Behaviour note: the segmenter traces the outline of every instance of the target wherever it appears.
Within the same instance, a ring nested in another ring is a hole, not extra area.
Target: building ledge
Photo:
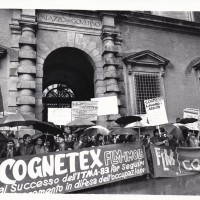
[[[150,14],[146,13],[138,12],[129,12],[124,11],[118,13],[116,20],[125,22],[130,23],[147,26],[157,28],[163,29],[167,29],[173,31],[183,32],[193,34],[200,34],[200,23],[186,20],[173,18],[155,15]]]

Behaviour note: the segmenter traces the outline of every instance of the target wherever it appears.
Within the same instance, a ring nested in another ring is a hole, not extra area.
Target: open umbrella
[[[188,135],[188,132],[189,128],[185,126],[187,125],[186,124],[176,123],[172,124],[174,125],[181,130],[184,137],[186,139]]]
[[[30,115],[18,114],[9,114],[11,115],[7,115],[0,119],[0,126],[8,126],[12,127],[17,126],[29,126],[39,121],[40,120],[38,120]]]
[[[131,123],[125,126],[125,128],[138,128],[139,132],[139,137],[141,132],[140,128],[141,129],[143,127],[149,127],[153,126],[149,124],[144,122],[138,121]],[[140,136],[139,138],[140,141]]]
[[[143,119],[139,116],[126,116],[118,118],[115,122],[118,124],[126,124],[124,125],[129,124],[133,122],[140,121]]]
[[[32,125],[33,129],[35,129],[41,131],[43,133],[50,133],[54,135],[62,134],[63,132],[63,130],[59,128],[59,127],[52,123],[48,122],[43,122],[39,121],[33,124]]]
[[[125,128],[135,128],[148,127],[153,126],[149,124],[144,122],[138,121],[135,122],[131,123],[125,126]]]
[[[79,119],[75,119],[77,120],[74,120],[70,122],[67,124],[66,125],[66,126],[71,127],[87,127],[96,125],[92,122],[87,120]]]
[[[0,141],[3,142],[8,142],[10,139],[11,141],[11,139],[2,133],[0,131]]]
[[[184,124],[184,126],[188,128],[190,130],[199,131],[198,121],[196,121],[196,122]]]
[[[138,134],[138,132],[132,129],[128,128],[118,128],[111,130],[109,133],[109,134],[114,135],[125,135],[134,134],[134,135]]]
[[[100,134],[104,135],[108,135],[108,134],[110,131],[106,128],[102,126],[98,125],[94,126],[92,126],[86,129],[85,128],[84,134],[91,135],[96,135],[100,133]]]
[[[78,128],[72,133],[75,134],[82,134],[86,128]]]
[[[167,133],[182,141],[184,140],[184,137],[181,130],[174,125],[172,124],[165,124],[161,126],[167,131]]]
[[[191,123],[198,121],[198,119],[192,118],[182,118],[184,119],[180,119],[180,123],[182,124],[186,124]]]

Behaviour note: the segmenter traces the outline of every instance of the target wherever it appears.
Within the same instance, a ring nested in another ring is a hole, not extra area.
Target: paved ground
[[[75,192],[73,193],[80,194],[84,194],[82,193],[89,194],[140,194],[155,195],[153,194],[162,195],[200,195],[200,174],[194,174],[196,175],[185,176],[174,178],[162,178],[145,180],[147,179],[144,177],[139,177],[119,182],[109,184],[85,190]]]

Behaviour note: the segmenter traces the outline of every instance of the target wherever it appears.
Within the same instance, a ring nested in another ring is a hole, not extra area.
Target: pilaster
[[[19,63],[19,49],[20,51],[19,44],[19,40],[21,36],[21,28],[19,24],[19,20],[21,19],[21,13],[22,11],[18,9],[13,9],[13,17],[12,15],[11,23],[9,24],[11,32],[11,49],[9,53],[10,57],[10,64],[9,69],[10,73],[9,84],[9,92],[8,111],[11,112],[16,112],[17,108],[16,100],[18,93],[17,87],[18,77],[17,71]]]
[[[101,13],[102,25],[103,23],[101,38],[102,38],[103,48],[102,55],[104,59],[103,68],[103,69],[105,88],[104,96],[117,96],[118,100],[118,108],[120,105],[119,94],[120,92],[118,84],[118,79],[119,79],[117,71],[119,65],[121,61],[121,58],[117,55],[120,53],[121,49],[121,44],[119,38],[119,33],[116,29],[115,22],[115,15],[111,13]],[[114,121],[121,116],[118,114],[116,115],[111,115],[107,116],[107,125],[108,129],[109,127],[118,126]]]
[[[35,38],[37,24],[35,14],[35,10],[31,10],[24,9],[22,12],[21,16],[21,20],[19,20],[19,24],[21,28],[21,33],[18,44],[19,44],[19,52],[18,56],[19,60],[19,65],[17,70],[18,80],[16,87],[18,92],[17,101],[18,112],[21,113],[26,114],[30,114],[34,116],[35,116],[35,107],[36,101],[35,96],[36,84],[35,79],[36,81],[36,36]]]

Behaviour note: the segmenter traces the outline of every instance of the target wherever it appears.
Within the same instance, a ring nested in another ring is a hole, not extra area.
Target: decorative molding
[[[149,50],[139,52],[135,53],[128,54],[130,55],[125,54],[122,59],[124,63],[130,63],[132,65],[148,65],[160,67],[165,67],[169,62],[170,61],[153,52]]]
[[[200,35],[200,23],[179,19],[167,17],[155,15],[140,12],[124,11],[122,12],[118,12],[118,14],[115,19],[117,21],[122,21],[125,23],[137,24],[138,25],[148,27],[153,27],[157,29],[163,29],[178,32],[184,32],[189,34],[193,34]]]

